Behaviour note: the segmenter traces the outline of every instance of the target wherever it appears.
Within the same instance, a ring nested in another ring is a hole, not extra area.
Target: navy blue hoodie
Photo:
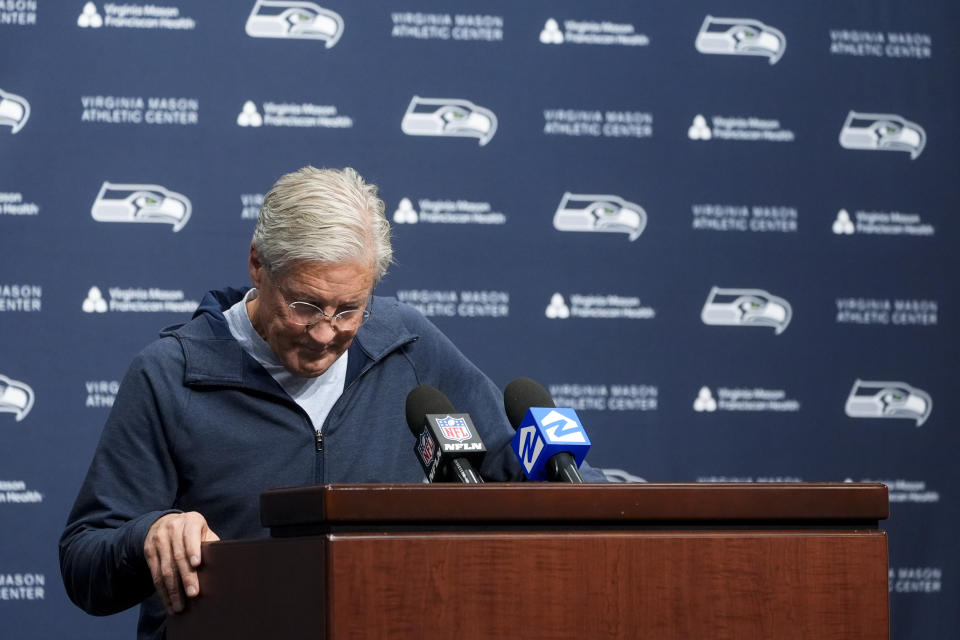
[[[307,415],[231,335],[222,312],[241,299],[245,290],[229,289],[207,293],[191,322],[165,332],[135,358],[122,383],[89,470],[60,541],[61,573],[70,599],[95,616],[111,614],[142,602],[138,638],[160,638],[166,614],[151,580],[143,549],[146,533],[156,518],[170,512],[199,511],[222,540],[267,536],[259,521],[258,495],[269,488],[340,482],[422,482],[425,476],[413,453],[413,437],[405,421],[405,398],[412,388],[427,383],[443,391],[459,411],[470,413],[489,451],[480,472],[488,480],[519,480],[520,468],[508,445],[514,433],[502,409],[502,393],[439,330],[414,309],[391,298],[374,298],[371,317],[360,329],[350,347],[345,388],[322,426],[322,450],[317,450],[315,427]]]

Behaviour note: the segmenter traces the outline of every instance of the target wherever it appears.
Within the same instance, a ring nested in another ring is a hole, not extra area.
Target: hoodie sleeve
[[[87,612],[96,615],[113,614],[137,604],[155,592],[144,554],[144,541],[151,524],[164,514],[179,512],[173,507],[177,492],[177,473],[168,447],[167,430],[178,422],[183,389],[182,384],[183,360],[177,340],[169,338],[154,344],[136,358],[124,378],[91,463],[59,543],[61,573],[66,590],[72,601]]]

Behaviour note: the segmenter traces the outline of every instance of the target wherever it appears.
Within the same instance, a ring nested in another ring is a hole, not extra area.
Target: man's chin
[[[294,369],[290,369],[290,372],[303,378],[315,378],[324,375],[330,367],[330,365],[325,363],[324,364],[316,363],[318,364],[302,365]]]
[[[321,358],[315,359],[300,358],[296,363],[285,363],[286,368],[292,373],[301,377],[311,378],[320,376],[328,370],[333,361],[326,356]]]

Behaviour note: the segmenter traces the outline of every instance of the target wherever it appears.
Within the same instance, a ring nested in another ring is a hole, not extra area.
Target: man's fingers
[[[196,568],[200,563],[200,545],[202,541],[219,540],[218,536],[210,530],[201,514],[194,512],[180,514],[169,514],[158,519],[149,529],[144,545],[145,556],[156,589],[164,603],[168,613],[178,613],[184,609],[184,594],[191,598],[199,594],[199,583]]]
[[[159,594],[167,611],[171,613],[171,603],[169,597],[166,592],[160,570],[159,552],[157,550],[155,536],[148,535],[145,547],[145,553],[148,565],[156,592]]]
[[[160,550],[160,557],[159,570],[161,582],[161,594],[169,603],[170,609],[174,612],[180,612],[183,608],[181,593],[180,577],[173,556],[172,543],[169,535],[161,537],[162,544]]]
[[[176,571],[177,595],[180,596],[180,584],[187,596],[194,596],[198,591],[198,585],[195,571],[188,556],[190,550],[194,545],[193,537],[198,535],[198,528],[194,523],[196,518],[183,517],[177,520],[177,525],[171,532],[171,541],[172,563]],[[180,611],[175,604],[174,609]]]

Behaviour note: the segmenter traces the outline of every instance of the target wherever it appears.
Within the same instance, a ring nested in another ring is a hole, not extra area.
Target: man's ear
[[[257,251],[254,245],[251,244],[248,265],[251,281],[255,288],[260,289],[262,280],[263,280],[265,268]]]

